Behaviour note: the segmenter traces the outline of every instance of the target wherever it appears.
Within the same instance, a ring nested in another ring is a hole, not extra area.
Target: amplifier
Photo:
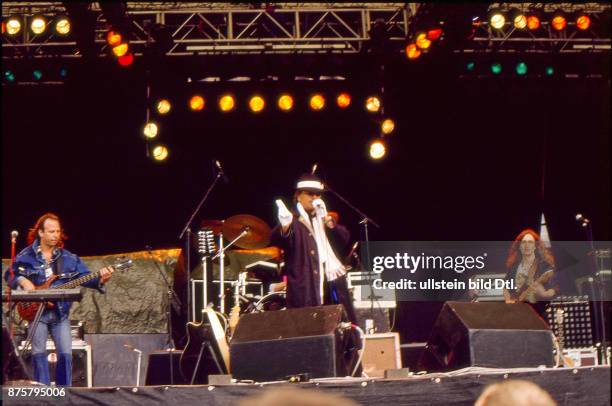
[[[90,345],[83,341],[79,340],[72,343],[72,386],[77,387],[92,387],[92,354]],[[58,358],[55,352],[55,346],[53,340],[48,340],[46,345],[50,376],[51,382],[55,382],[55,375],[56,363]],[[31,351],[28,351],[24,357],[24,363],[31,364]],[[23,348],[23,342],[19,347],[20,352]]]
[[[384,377],[384,371],[388,369],[398,369],[402,368],[399,333],[383,333],[381,334],[366,334],[365,339],[365,348],[362,361],[363,372],[370,377]]]
[[[568,358],[572,360],[574,367],[587,366],[596,366],[599,364],[598,359],[598,353],[597,348],[593,347],[588,348],[570,349],[563,349],[562,353],[563,353],[564,358]]]

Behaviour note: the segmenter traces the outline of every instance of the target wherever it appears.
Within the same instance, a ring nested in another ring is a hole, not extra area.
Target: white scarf
[[[324,283],[324,275],[328,281],[332,281],[346,274],[346,270],[335,254],[329,242],[325,232],[324,219],[318,215],[313,218],[311,223],[311,218],[306,212],[302,205],[298,201],[297,208],[301,219],[312,232],[317,246],[320,275],[320,289],[321,303],[323,303]]]

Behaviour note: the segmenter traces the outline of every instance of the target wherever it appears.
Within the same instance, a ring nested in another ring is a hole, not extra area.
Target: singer
[[[278,245],[284,249],[287,277],[287,306],[291,308],[314,306],[325,304],[343,304],[349,318],[353,323],[357,322],[346,279],[346,269],[338,258],[344,258],[350,236],[349,231],[328,213],[324,202],[321,197],[324,191],[324,184],[314,175],[307,174],[301,177],[297,182],[293,201],[295,210],[289,211],[282,201],[277,200],[279,225],[273,231],[273,237]]]
[[[64,283],[72,279],[86,275],[90,272],[78,256],[63,248],[66,237],[61,227],[59,217],[51,213],[46,213],[38,219],[33,227],[29,230],[28,239],[29,246],[22,250],[15,259],[13,280],[8,269],[5,273],[5,278],[12,289],[19,287],[25,290],[33,290],[54,275],[57,277],[51,286]],[[49,385],[50,379],[46,348],[47,337],[50,332],[57,350],[58,360],[56,368],[56,385],[70,386],[72,381],[72,341],[70,327],[69,313],[72,302],[56,302],[56,307],[45,309],[32,339],[32,361],[35,381]],[[103,285],[109,280],[113,271],[112,267],[106,267],[100,271],[100,278],[96,278],[82,285],[90,288],[94,288],[104,293]]]

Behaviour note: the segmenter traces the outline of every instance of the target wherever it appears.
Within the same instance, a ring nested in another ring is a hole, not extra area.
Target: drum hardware
[[[211,228],[204,228],[198,232],[198,252],[202,255],[201,259],[202,263],[203,274],[202,278],[203,282],[202,287],[202,309],[206,309],[208,305],[207,290],[207,276],[208,260],[215,251],[214,232]],[[195,300],[192,300],[192,308],[193,322],[195,322]]]

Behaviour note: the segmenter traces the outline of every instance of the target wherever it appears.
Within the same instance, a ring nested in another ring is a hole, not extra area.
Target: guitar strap
[[[60,253],[56,261],[54,262],[53,271],[55,275],[60,275],[62,271],[63,267],[63,255],[64,254]]]

